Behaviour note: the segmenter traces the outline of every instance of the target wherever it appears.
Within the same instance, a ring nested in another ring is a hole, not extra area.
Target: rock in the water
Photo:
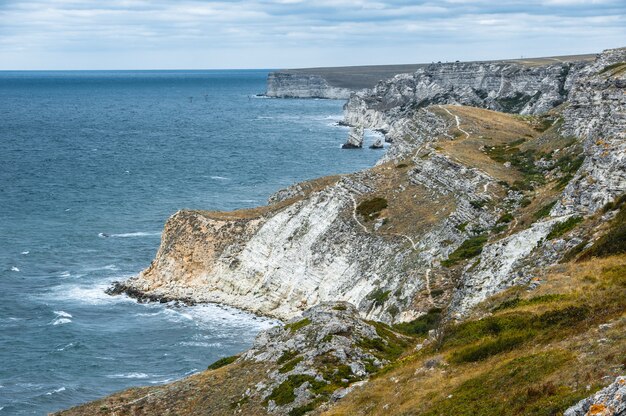
[[[588,398],[584,399],[564,412],[564,416],[583,416],[587,415],[604,416],[622,416],[626,415],[626,377],[622,376],[617,378],[613,383]]]
[[[385,146],[383,146],[383,142],[381,138],[379,138],[369,147],[372,149],[381,149]]]
[[[363,127],[352,127],[349,132],[348,139],[346,143],[342,145],[342,149],[353,149],[362,148],[364,131]]]

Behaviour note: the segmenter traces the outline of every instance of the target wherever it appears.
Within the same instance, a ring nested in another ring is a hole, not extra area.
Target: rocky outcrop
[[[613,383],[588,398],[584,399],[564,412],[564,416],[622,416],[626,415],[626,377],[618,377]]]
[[[626,48],[605,51],[594,64],[585,68],[580,72],[578,81],[574,85],[566,108],[563,113],[564,121],[563,134],[583,138],[585,160],[582,167],[567,187],[558,205],[554,208],[553,213],[557,215],[580,212],[585,214],[592,213],[622,193],[626,186]]]
[[[162,415],[175,413],[183,415],[230,414],[259,415],[284,415],[303,414],[336,401],[348,394],[351,390],[368,382],[369,377],[391,361],[396,359],[410,344],[410,338],[395,333],[387,326],[363,321],[354,305],[343,302],[321,303],[306,311],[301,318],[262,332],[257,337],[252,348],[237,357],[228,357],[210,365],[208,370],[170,384],[129,390],[58,413],[58,415]]]
[[[364,129],[359,126],[355,127],[351,127],[349,133],[347,141],[342,146],[343,149],[355,149],[362,148],[363,144]]]

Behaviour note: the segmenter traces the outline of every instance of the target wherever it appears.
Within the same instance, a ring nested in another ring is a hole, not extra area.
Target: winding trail
[[[459,116],[456,115],[451,112],[446,108],[441,105],[438,105],[438,108],[439,107],[448,113],[449,115],[454,117],[455,119],[457,129],[466,135],[466,139],[470,137],[470,133],[463,129],[460,125],[460,120]]]
[[[431,269],[429,268],[427,269],[426,270],[425,278],[426,284],[426,288],[427,290],[430,303],[433,305],[435,304],[433,298],[432,299],[432,294],[430,286],[430,275]]]

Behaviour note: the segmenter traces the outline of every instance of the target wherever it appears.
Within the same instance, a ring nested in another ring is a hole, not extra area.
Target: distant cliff
[[[474,75],[479,76],[481,71],[486,72],[487,79],[496,66],[511,68],[517,67],[527,70],[540,66],[547,66],[551,64],[564,64],[580,62],[587,62],[593,59],[594,55],[580,55],[533,59],[458,63],[444,63],[400,65],[361,66],[320,68],[290,69],[271,72],[268,77],[266,95],[270,97],[287,98],[315,98],[348,99],[352,93],[361,92],[376,87],[379,82],[387,80],[399,74],[432,74],[437,77],[436,72],[442,72],[455,73],[452,77],[444,75],[438,79],[451,84],[463,77],[463,68],[467,69],[466,77]],[[500,74],[491,74],[492,79],[497,81]],[[474,68],[482,68],[477,74],[473,74]],[[515,102],[507,103],[502,104],[506,106],[514,106]],[[510,111],[516,111],[513,107]]]

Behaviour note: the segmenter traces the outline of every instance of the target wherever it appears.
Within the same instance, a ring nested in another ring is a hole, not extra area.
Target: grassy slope
[[[373,380],[344,399],[324,414],[331,415],[374,415],[383,414],[406,415],[516,415],[520,414],[556,415],[625,371],[626,363],[626,254],[606,258],[559,265],[552,268],[546,282],[531,293],[522,288],[513,288],[481,305],[472,319],[447,329],[441,346],[428,345],[418,352],[410,352]]]

